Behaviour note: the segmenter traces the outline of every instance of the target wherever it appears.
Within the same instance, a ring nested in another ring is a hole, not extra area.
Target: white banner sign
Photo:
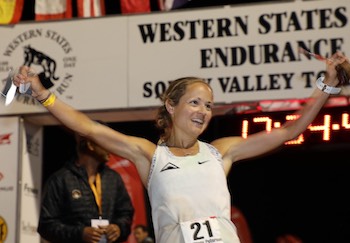
[[[311,94],[316,78],[323,73],[325,64],[317,60],[308,58],[299,53],[299,46],[324,56],[329,56],[337,50],[350,54],[350,26],[349,22],[350,0],[320,1],[280,1],[218,8],[181,11],[160,12],[148,14],[47,22],[33,22],[0,28],[1,44],[0,79],[4,81],[10,68],[23,64],[31,65],[41,76],[44,84],[60,98],[77,109],[94,111],[159,106],[158,96],[164,91],[170,81],[185,76],[196,76],[204,78],[210,83],[214,90],[216,103],[235,103],[260,100],[305,98]],[[17,95],[15,102],[8,106],[0,101],[0,114],[13,114],[43,112],[46,111],[30,97]],[[2,83],[2,93],[6,93],[5,82]]]
[[[42,160],[43,138],[43,128],[30,123],[21,122],[22,132],[22,148],[21,179],[20,208],[20,216],[18,224],[20,232],[19,237],[19,243],[23,243],[32,242],[30,243],[40,242],[40,237],[37,230],[39,219],[41,200],[42,176]]]
[[[254,5],[195,11],[185,11],[155,14],[147,16],[137,16],[129,19],[130,41],[130,83],[134,96],[129,99],[130,106],[151,106],[157,104],[156,99],[159,94],[163,92],[170,80],[186,76],[198,76],[207,79],[215,90],[215,102],[222,103],[277,99],[304,98],[309,96],[315,86],[314,82],[325,68],[324,63],[314,59],[309,59],[299,53],[299,46],[325,56],[329,56],[338,49],[350,54],[350,27],[349,22],[350,0],[341,1],[303,1],[287,2],[279,1]]]
[[[18,198],[17,194],[18,190],[19,152],[19,118],[15,117],[5,117],[0,119],[0,196],[1,200],[0,207],[0,242],[18,242],[17,235],[18,232],[17,227],[17,202]]]
[[[8,106],[5,106],[6,85],[5,81],[10,69],[23,64],[31,66],[39,74],[44,85],[57,95],[61,99],[78,109],[85,110],[95,110],[102,109],[123,108],[127,106],[127,82],[127,51],[126,18],[121,16],[117,18],[108,18],[88,19],[71,21],[37,22],[16,25],[12,27],[0,27],[1,40],[0,45],[0,86],[2,94],[2,99],[0,103],[0,114],[13,114],[43,112],[47,111],[41,105],[28,95],[16,95],[15,101]]]

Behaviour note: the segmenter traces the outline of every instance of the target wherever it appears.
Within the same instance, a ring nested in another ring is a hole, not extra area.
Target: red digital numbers
[[[323,118],[323,124],[317,125],[312,125],[312,124],[308,126],[308,129],[311,131],[320,131],[323,133],[323,137],[322,135],[324,141],[329,141],[332,127],[331,129],[331,115],[324,115]],[[333,125],[337,125],[339,124],[335,124]]]
[[[328,113],[319,115],[312,124],[310,124],[304,133],[299,135],[296,139],[288,141],[284,144],[289,145],[296,145],[305,143],[305,138],[304,134],[308,133],[313,134],[320,134],[321,137],[316,139],[322,142],[330,142],[332,139],[333,131],[338,131],[339,134],[343,131],[350,131],[349,113],[344,112],[335,114]],[[255,115],[248,119],[244,119],[242,122],[241,131],[241,135],[243,138],[247,138],[249,134],[260,130],[260,131],[264,130],[269,133],[273,128],[277,128],[281,127],[282,123],[278,121],[274,121],[274,115]],[[289,121],[297,119],[299,117],[296,115],[284,115],[284,121]],[[347,133],[348,141],[350,141],[350,134]]]

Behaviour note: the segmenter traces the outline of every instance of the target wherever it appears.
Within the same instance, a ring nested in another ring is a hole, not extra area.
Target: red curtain
[[[147,225],[148,224],[145,201],[144,188],[135,166],[132,162],[123,158],[113,155],[112,155],[107,165],[114,170],[118,172],[121,176],[123,180],[131,198],[133,205],[135,209],[135,213],[132,228],[136,225],[139,224]],[[128,237],[128,243],[136,243],[136,242],[132,234]]]
[[[240,238],[241,243],[251,243],[253,242],[249,227],[248,226],[247,222],[244,216],[238,208],[234,206],[231,206],[231,219],[232,221],[235,225],[237,229],[237,233],[239,238]]]

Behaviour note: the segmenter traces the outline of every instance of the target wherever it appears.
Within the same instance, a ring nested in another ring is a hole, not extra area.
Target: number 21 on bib
[[[188,243],[209,243],[213,242],[218,243],[223,243],[217,218],[215,217],[207,217],[209,218],[205,218],[187,221],[185,222],[181,222],[181,228],[185,242]]]

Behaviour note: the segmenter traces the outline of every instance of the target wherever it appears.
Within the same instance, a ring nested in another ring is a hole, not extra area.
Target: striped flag
[[[120,0],[121,8],[121,12],[122,14],[133,13],[147,13],[151,12],[151,9],[150,0]]]
[[[19,22],[21,18],[22,14],[23,4],[24,6],[24,0],[0,0],[0,24],[14,24]]]
[[[104,0],[77,0],[77,7],[78,17],[84,17],[82,18],[89,17],[93,17],[104,16],[105,14],[105,4]]]
[[[35,0],[35,20],[40,21],[44,20],[63,19],[68,18],[72,18],[72,0]]]
[[[181,7],[190,1],[191,0],[158,0],[159,9],[163,11],[168,11],[174,9],[180,8]]]

